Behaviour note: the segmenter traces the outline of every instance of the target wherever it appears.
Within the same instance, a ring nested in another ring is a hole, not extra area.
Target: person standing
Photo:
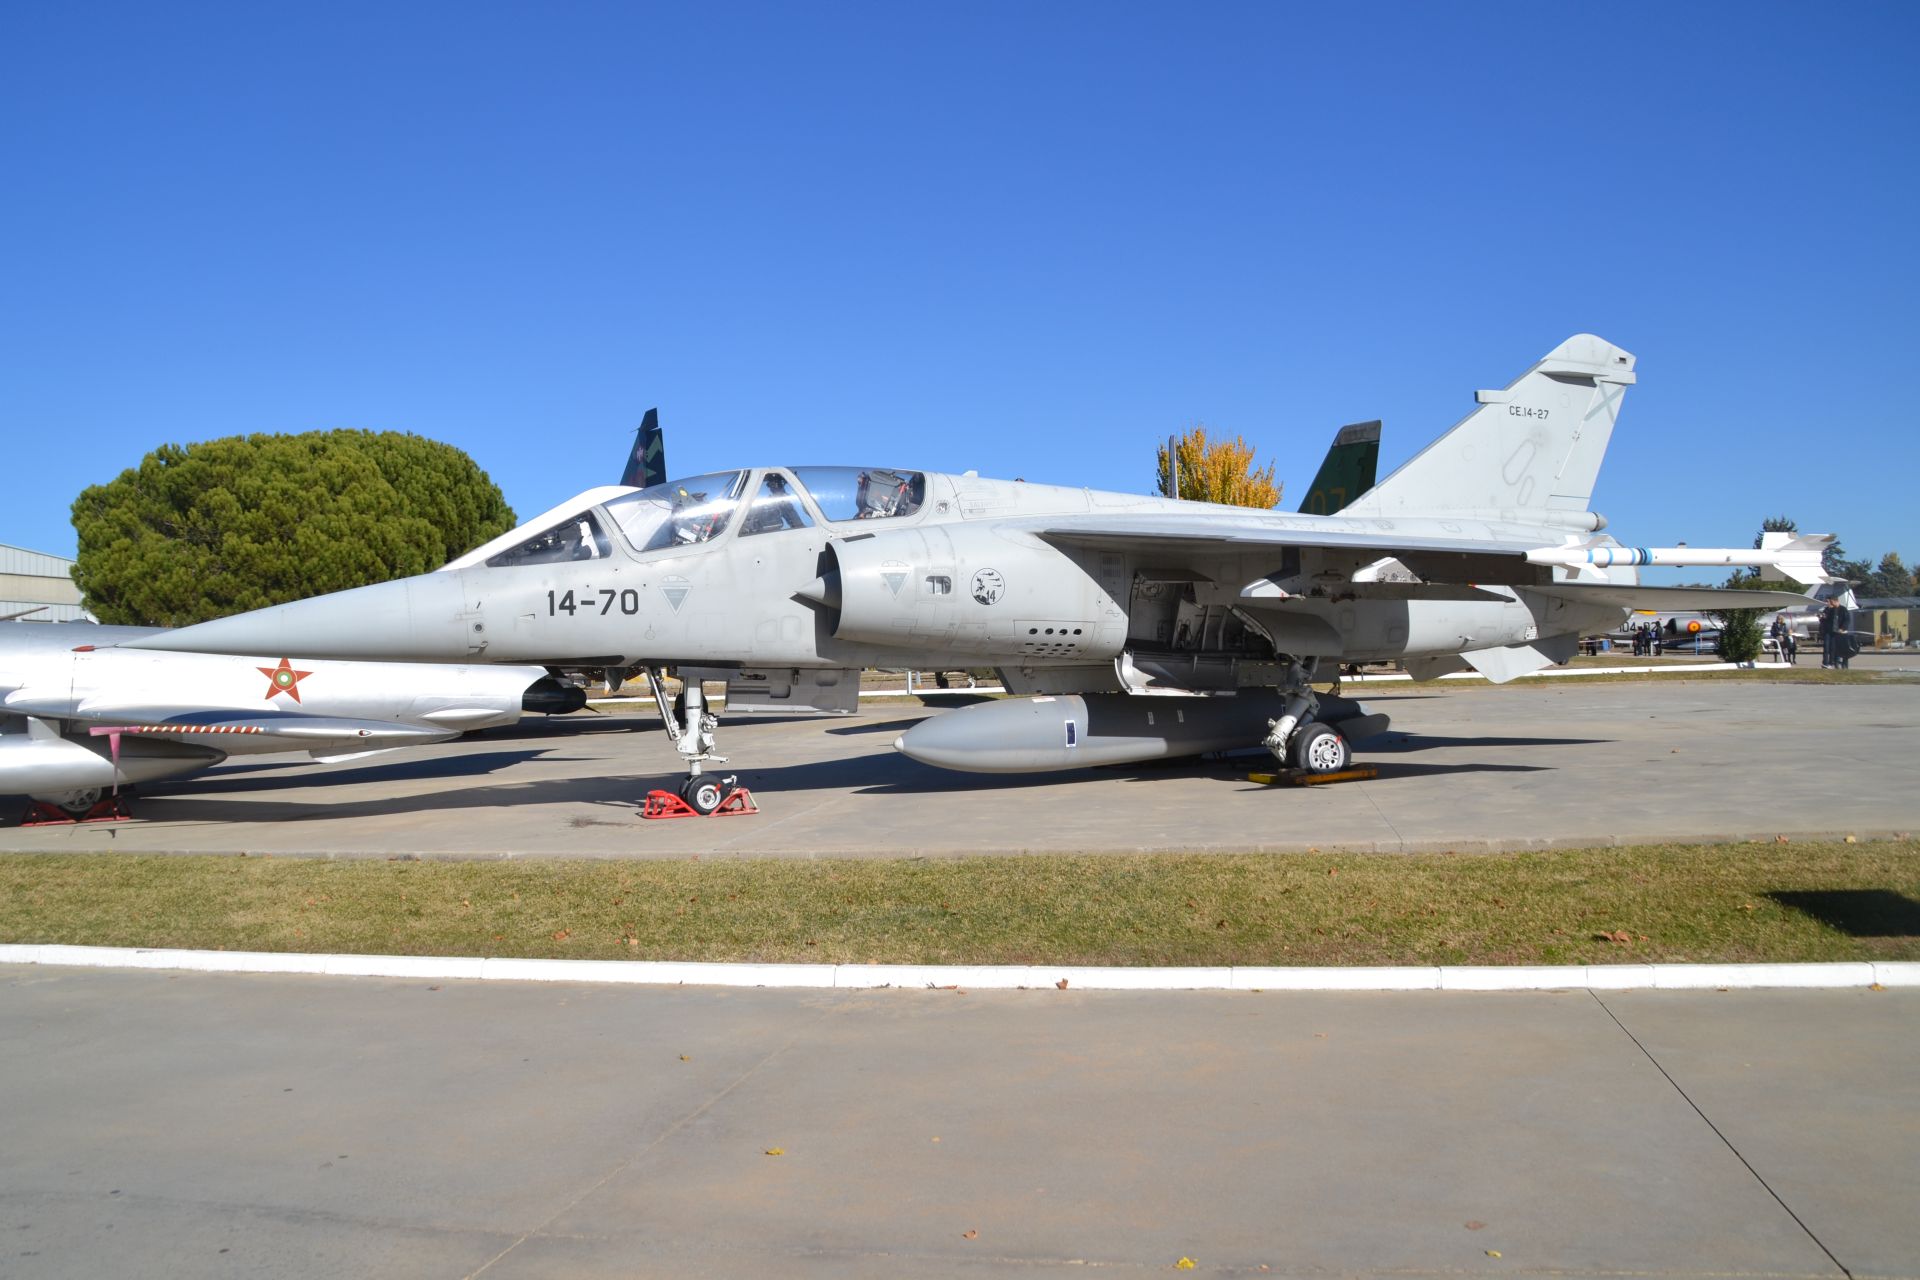
[[[1830,599],[1822,611],[1819,621],[1819,634],[1822,645],[1822,667],[1826,669],[1838,668],[1842,665],[1841,658],[1843,639],[1843,615],[1838,599]]]

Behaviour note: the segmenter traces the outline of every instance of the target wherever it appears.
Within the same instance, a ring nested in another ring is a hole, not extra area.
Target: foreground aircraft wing
[[[1632,609],[1661,610],[1780,609],[1781,591],[1652,586],[1605,581],[1555,581],[1550,566],[1529,559],[1540,554],[1531,543],[1552,538],[1546,530],[1486,530],[1486,536],[1405,534],[1394,529],[1393,522],[1347,521],[1340,527],[1289,521],[1287,517],[1255,514],[1248,518],[1194,515],[1176,519],[1062,519],[1031,532],[1055,545],[1203,558],[1265,548],[1343,552],[1399,560],[1426,581],[1401,586],[1405,598],[1429,598],[1444,590],[1454,599],[1460,587],[1517,586],[1573,602]],[[1729,555],[1731,564],[1746,562],[1740,552],[1714,552],[1681,563],[1706,563],[1706,555]],[[1383,594],[1384,583],[1375,585],[1370,594]],[[1367,530],[1369,522],[1386,527]]]
[[[1359,521],[1342,522],[1344,526],[1250,511],[1247,518],[1211,515],[1132,517],[1063,517],[1030,530],[1054,545],[1146,552],[1178,551],[1236,553],[1264,548],[1350,551],[1366,558],[1397,557],[1410,563],[1422,555],[1490,557],[1494,560],[1475,580],[1495,583],[1549,581],[1551,575],[1528,563],[1525,554],[1543,535],[1509,537],[1454,535],[1435,536],[1398,534],[1389,527],[1377,530],[1364,528]]]

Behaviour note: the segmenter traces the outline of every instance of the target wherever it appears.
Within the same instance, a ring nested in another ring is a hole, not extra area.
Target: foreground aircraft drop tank
[[[1234,695],[1200,696],[1135,695],[1106,693],[1004,700],[953,710],[921,722],[895,740],[895,749],[920,762],[942,768],[981,773],[1030,773],[1127,764],[1250,747],[1267,734],[1269,722],[1285,714],[1286,697],[1274,690],[1248,689]],[[1387,727],[1386,715],[1369,715],[1361,704],[1333,695],[1321,695],[1317,719],[1340,730],[1351,741],[1377,735]]]
[[[48,732],[0,735],[0,793],[35,796],[153,781],[195,772],[220,762],[226,754],[219,750],[187,743],[129,741],[114,758],[105,740],[74,740]]]

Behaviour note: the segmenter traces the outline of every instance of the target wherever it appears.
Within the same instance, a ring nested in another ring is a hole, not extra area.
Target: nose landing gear
[[[667,698],[658,672],[649,666],[645,674],[668,736],[687,765],[688,775],[675,793],[657,789],[649,793],[642,808],[644,819],[696,816],[733,815],[759,811],[748,789],[739,785],[736,775],[715,775],[703,772],[703,764],[726,764],[726,757],[715,754],[717,719],[705,706],[700,681],[686,681],[680,701],[684,712]]]

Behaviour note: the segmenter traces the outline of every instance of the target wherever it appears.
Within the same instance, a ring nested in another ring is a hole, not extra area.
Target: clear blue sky
[[[525,516],[613,474],[642,410],[660,405],[676,473],[766,461],[877,462],[1148,490],[1156,441],[1196,422],[1249,437],[1299,497],[1334,426],[1383,417],[1383,466],[1395,465],[1569,334],[1591,330],[1641,358],[1595,502],[1625,541],[1744,544],[1768,513],[1839,533],[1850,554],[1920,556],[1912,389],[1920,362],[1920,5],[1842,5],[723,4],[14,5],[0,16],[0,432],[6,450],[0,541],[71,554],[70,501],[164,442],[343,426],[410,430],[469,450]]]

